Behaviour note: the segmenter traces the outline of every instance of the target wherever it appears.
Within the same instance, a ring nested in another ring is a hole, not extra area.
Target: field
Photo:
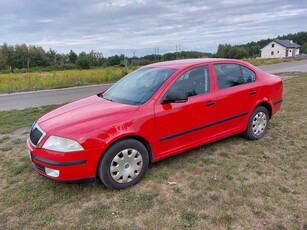
[[[257,141],[248,141],[239,135],[183,153],[171,158],[155,163],[141,182],[137,185],[125,190],[115,191],[107,189],[99,182],[91,184],[63,184],[46,179],[34,172],[25,148],[25,143],[31,124],[38,115],[54,107],[52,106],[15,111],[0,112],[0,229],[184,229],[188,228],[195,229],[307,229],[307,115],[306,91],[307,85],[307,73],[287,80],[284,84],[284,101],[281,109],[271,121],[269,129],[265,137]]]
[[[33,71],[27,73],[3,74],[0,73],[0,93],[8,93],[30,91],[49,89],[62,88],[78,86],[91,85],[105,83],[115,82],[120,79],[123,75],[124,71],[124,67],[108,67],[104,68],[85,70],[64,70],[60,71],[38,72],[31,72]],[[246,59],[245,61],[249,62],[257,66],[262,65],[267,65],[300,60],[299,58],[294,58],[292,59]],[[140,67],[138,66],[129,66],[129,72],[130,72]]]
[[[53,72],[36,72],[13,74],[0,74],[0,93],[7,93],[27,91],[32,91],[46,89],[61,88],[77,86],[89,85],[105,83],[114,82],[120,79],[123,75],[124,67],[107,67],[101,69],[79,70],[51,71]]]

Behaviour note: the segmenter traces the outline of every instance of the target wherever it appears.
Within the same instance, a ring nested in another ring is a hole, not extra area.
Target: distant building
[[[295,43],[291,40],[274,40],[267,45],[261,49],[261,58],[284,58],[293,57],[297,55],[299,55],[300,49],[301,46]]]
[[[132,56],[131,63],[133,65],[139,65],[141,61],[142,60],[138,58],[134,56],[133,58]]]

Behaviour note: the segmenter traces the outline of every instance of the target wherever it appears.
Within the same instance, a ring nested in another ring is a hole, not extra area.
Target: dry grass
[[[107,190],[101,183],[74,185],[54,182],[38,175],[31,167],[25,148],[26,135],[31,123],[25,123],[26,128],[15,127],[15,131],[0,134],[0,229],[166,229],[307,229],[307,178],[307,161],[306,157],[307,147],[307,106],[306,101],[307,74],[301,74],[303,76],[286,80],[284,87],[284,102],[281,109],[272,120],[267,134],[263,139],[256,141],[248,141],[240,136],[235,136],[176,156],[154,164],[139,185],[120,191]],[[3,118],[6,112],[1,112],[0,117]]]
[[[70,87],[76,86],[98,84],[103,83],[114,82],[120,79],[123,75],[124,67],[107,67],[101,69],[79,70],[51,71],[53,72],[33,72],[29,73],[9,74],[0,74],[0,93],[8,93],[26,91],[31,91],[44,89],[48,89]],[[131,71],[138,67],[134,67],[129,70]]]
[[[244,61],[246,61],[256,66],[267,65],[277,64],[287,62],[297,61],[305,59],[306,58],[274,58],[268,59],[256,58],[258,59],[252,58],[248,58],[250,59],[244,59]]]

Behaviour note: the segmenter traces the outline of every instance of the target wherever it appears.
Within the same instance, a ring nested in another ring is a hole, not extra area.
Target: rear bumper
[[[28,138],[27,143],[28,150],[32,163],[33,167],[37,173],[50,179],[62,182],[69,183],[73,183],[94,182],[96,178],[96,171],[99,160],[101,156],[102,152],[101,150],[92,150],[76,152],[65,153],[46,150],[39,148],[34,148]]]

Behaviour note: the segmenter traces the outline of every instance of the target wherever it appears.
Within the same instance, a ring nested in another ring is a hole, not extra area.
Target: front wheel
[[[257,106],[259,107],[256,107],[251,116],[249,120],[248,125],[246,130],[243,134],[245,137],[251,140],[256,140],[261,138],[262,137],[263,137],[267,130],[269,122],[269,115],[268,111],[265,107],[261,106]]]
[[[101,181],[109,188],[116,189],[121,189],[129,187],[137,183],[142,179],[146,172],[148,168],[149,160],[147,148],[143,144],[137,140],[133,139],[124,139],[117,142],[110,147],[103,155],[99,163],[98,168],[98,176]]]

